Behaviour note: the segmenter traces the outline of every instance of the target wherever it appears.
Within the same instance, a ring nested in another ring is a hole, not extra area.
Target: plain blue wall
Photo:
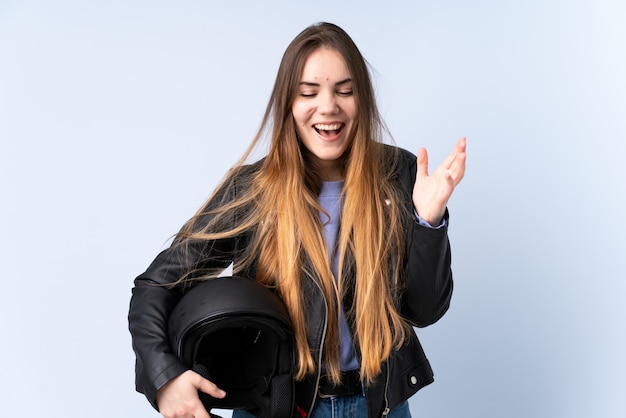
[[[132,282],[200,204],[248,144],[260,122],[281,55],[291,39],[307,25],[322,20],[338,23],[350,33],[374,69],[381,110],[398,144],[415,152],[421,145],[428,148],[433,166],[446,156],[459,136],[468,136],[468,174],[450,202],[450,231],[456,287],[451,310],[437,325],[418,331],[436,374],[436,382],[410,400],[414,417],[535,417],[625,417],[624,261],[625,249],[624,157],[626,153],[626,6],[621,1],[535,1],[291,2],[125,1],[6,1],[0,2],[0,207],[2,279],[0,311],[3,369],[0,375],[0,408],[2,416],[63,417],[157,417],[143,397],[134,392],[134,362],[126,320]]]

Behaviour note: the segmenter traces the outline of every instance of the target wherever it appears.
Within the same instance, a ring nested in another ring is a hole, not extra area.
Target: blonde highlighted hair
[[[292,41],[284,53],[260,129],[249,148],[217,190],[229,190],[235,178],[241,179],[243,165],[265,136],[270,137],[269,150],[257,169],[246,180],[245,193],[220,198],[217,191],[179,233],[177,241],[219,240],[248,234],[247,246],[239,251],[233,267],[233,274],[246,272],[255,264],[258,282],[276,287],[288,310],[294,327],[297,355],[297,380],[317,370],[307,338],[302,280],[312,279],[318,284],[326,299],[328,324],[322,353],[326,371],[334,382],[340,382],[339,355],[339,308],[346,292],[351,292],[353,304],[345,307],[360,358],[361,376],[366,383],[371,383],[394,348],[402,345],[409,327],[397,311],[399,281],[405,246],[401,220],[403,204],[391,178],[396,160],[382,143],[384,128],[377,107],[367,64],[351,38],[334,24],[320,23],[307,28]],[[340,268],[336,281],[333,275],[319,215],[321,208],[317,200],[320,188],[320,177],[299,140],[291,111],[306,58],[318,48],[330,48],[339,52],[345,61],[353,81],[353,92],[357,105],[357,117],[353,128],[351,145],[342,158],[345,177],[341,226],[337,247]]]

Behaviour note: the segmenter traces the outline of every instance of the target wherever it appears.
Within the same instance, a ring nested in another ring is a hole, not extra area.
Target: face
[[[344,59],[336,50],[327,48],[319,48],[311,53],[306,59],[300,80],[298,94],[292,106],[292,112],[299,138],[320,167],[323,180],[341,180],[341,173],[340,158],[350,145],[351,133],[357,113],[357,106],[353,91],[351,75],[348,70]]]

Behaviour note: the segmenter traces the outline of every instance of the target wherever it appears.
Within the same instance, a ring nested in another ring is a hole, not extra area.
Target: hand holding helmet
[[[225,392],[219,388],[213,383],[192,370],[188,370],[164,385],[157,393],[157,401],[160,413],[166,418],[181,418],[185,417],[206,418],[210,417],[198,395],[198,390],[206,393],[215,398],[224,398]]]
[[[160,412],[167,418],[208,418],[212,408],[227,409],[245,409],[265,418],[291,418],[295,412],[293,370],[293,335],[289,316],[281,300],[273,291],[250,279],[239,277],[222,277],[204,281],[187,291],[170,314],[168,329],[172,350],[190,370],[182,374],[164,386],[156,396]]]

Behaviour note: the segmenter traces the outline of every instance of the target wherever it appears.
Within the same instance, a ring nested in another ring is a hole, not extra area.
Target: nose
[[[334,91],[332,92],[325,92],[318,95],[320,101],[318,105],[318,112],[323,115],[330,114],[336,114],[339,110],[336,98]]]

